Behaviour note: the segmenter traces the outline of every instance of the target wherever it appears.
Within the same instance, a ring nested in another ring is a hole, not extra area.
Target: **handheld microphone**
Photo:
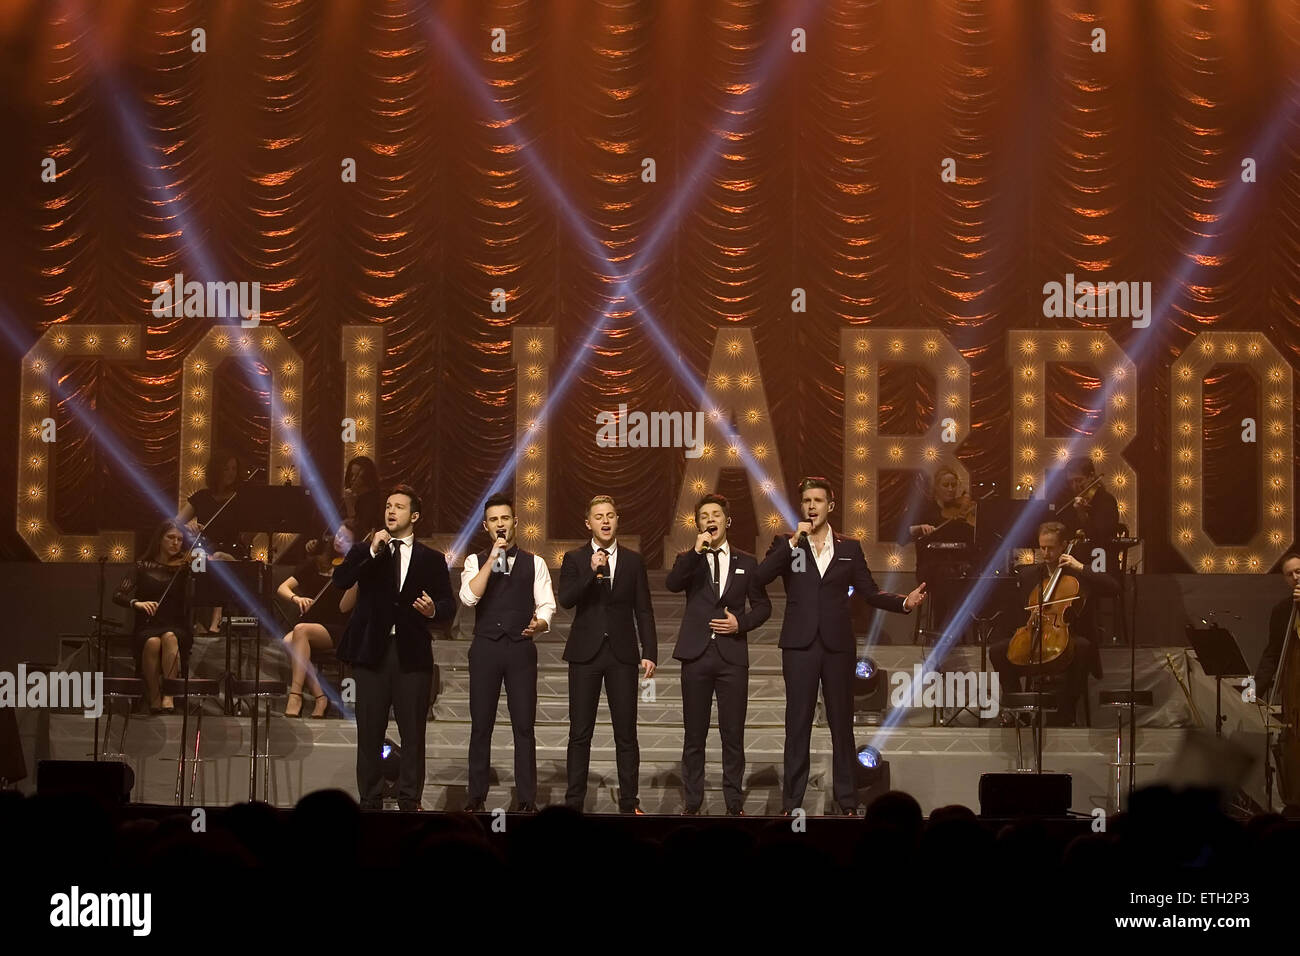
[[[494,572],[509,574],[509,569],[507,556],[505,551],[502,551],[497,557],[492,568]],[[498,540],[504,540],[506,536],[506,532],[504,528],[499,528],[496,533]]]

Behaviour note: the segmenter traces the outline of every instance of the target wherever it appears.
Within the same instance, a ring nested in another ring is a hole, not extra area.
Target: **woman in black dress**
[[[333,570],[354,544],[351,526],[346,522],[333,534],[324,534],[315,544],[314,553],[283,582],[277,592],[280,597],[294,605],[299,615],[298,621],[283,639],[291,662],[292,672],[285,717],[301,716],[303,685],[305,681],[314,699],[313,718],[323,718],[327,714],[329,703],[310,664],[312,649],[334,648],[342,636],[349,613],[356,598],[356,586],[341,595],[332,585]]]
[[[236,492],[243,471],[239,458],[233,453],[218,451],[210,457],[205,470],[205,487],[190,495],[175,520],[193,536],[203,532],[203,549],[212,560],[233,560],[240,543],[240,533],[234,522],[234,512],[229,508],[221,509]],[[219,607],[213,609],[210,625],[205,630],[200,624],[200,633],[215,632],[220,626],[222,611]]]
[[[383,526],[386,494],[382,489],[377,468],[372,459],[366,456],[356,456],[350,460],[345,471],[345,483],[340,510],[343,518],[351,523],[351,527],[364,535]]]
[[[156,529],[142,559],[122,582],[114,595],[114,603],[135,611],[132,638],[132,651],[138,675],[145,681],[151,713],[171,712],[174,708],[173,698],[161,696],[161,680],[166,677],[178,677],[187,665],[193,641],[187,624],[186,601],[189,567],[182,528],[176,521],[167,520]]]

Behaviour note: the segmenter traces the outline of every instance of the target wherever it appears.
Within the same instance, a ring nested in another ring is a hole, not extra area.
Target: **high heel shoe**
[[[312,719],[323,719],[327,717],[330,706],[329,698],[322,693],[314,698],[314,707],[313,711],[310,715]]]
[[[302,697],[302,693],[290,691],[287,696],[289,700],[286,704],[286,709],[283,716],[290,718],[296,718],[301,717]],[[289,708],[294,697],[298,698],[298,708],[295,712],[290,712]]]

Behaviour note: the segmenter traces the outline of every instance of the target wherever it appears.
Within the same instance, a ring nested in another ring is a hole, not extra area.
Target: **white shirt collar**
[[[722,545],[716,549],[714,549],[729,557],[730,551],[730,544],[728,539],[724,539]]]
[[[616,538],[606,550],[612,556],[616,551],[618,546]],[[598,551],[601,547],[594,537],[591,540],[591,545],[593,552]]]
[[[394,538],[390,537],[390,541],[400,541],[405,546],[409,547],[414,542],[414,534],[413,531],[405,537],[401,538]]]

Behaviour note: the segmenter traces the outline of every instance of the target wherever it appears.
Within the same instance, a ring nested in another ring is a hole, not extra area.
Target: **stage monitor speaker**
[[[1067,816],[1072,802],[1072,776],[1066,773],[990,772],[981,774],[979,784],[980,815],[988,817],[1045,816]]]
[[[119,761],[39,760],[37,764],[36,787],[38,797],[71,794],[88,794],[107,809],[119,807],[128,801],[135,782],[134,773],[128,765]]]

